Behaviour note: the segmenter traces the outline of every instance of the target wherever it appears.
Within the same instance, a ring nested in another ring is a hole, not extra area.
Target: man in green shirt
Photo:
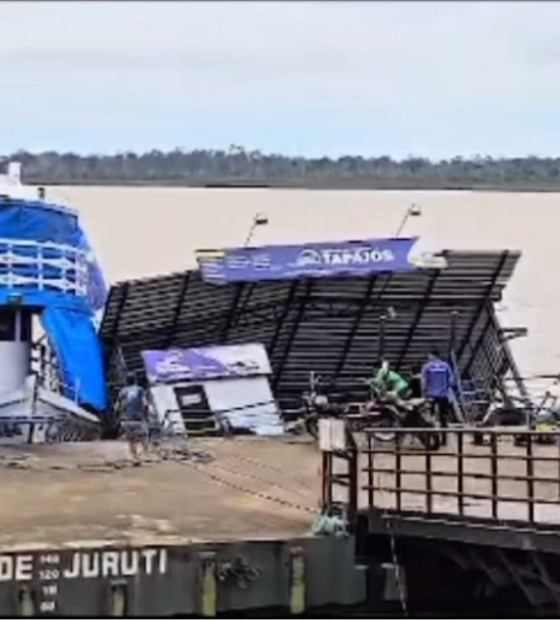
[[[391,394],[400,399],[404,399],[407,397],[409,390],[409,385],[407,380],[397,372],[391,369],[389,363],[384,361],[374,377],[373,382],[374,387],[384,394]]]

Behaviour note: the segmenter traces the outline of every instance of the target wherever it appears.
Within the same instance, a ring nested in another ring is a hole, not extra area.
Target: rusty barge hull
[[[170,617],[175,616],[213,617],[224,613],[246,613],[252,610],[277,609],[288,615],[332,605],[352,607],[365,601],[366,569],[354,566],[354,540],[350,538],[304,538],[297,538],[147,546],[121,545],[69,548],[61,547],[23,552],[11,552],[1,556],[0,608],[2,617],[52,615],[65,617],[142,616]]]

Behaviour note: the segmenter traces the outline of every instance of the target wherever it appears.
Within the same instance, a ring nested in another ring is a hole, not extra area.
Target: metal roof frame
[[[429,347],[436,345],[447,351],[453,329],[460,372],[487,377],[515,373],[513,356],[501,334],[493,303],[500,299],[521,255],[515,251],[473,252],[448,250],[443,253],[449,266],[445,269],[427,269],[404,273],[378,274],[368,278],[344,277],[244,283],[217,286],[203,282],[198,270],[118,283],[111,288],[100,330],[108,367],[112,365],[117,354],[122,355],[128,370],[143,371],[140,352],[148,348],[169,348],[245,342],[261,342],[267,347],[274,372],[272,383],[280,400],[290,400],[304,388],[310,371],[343,378],[369,375],[381,354],[400,367],[409,368],[422,362]],[[499,342],[499,353],[490,355],[488,351]]]

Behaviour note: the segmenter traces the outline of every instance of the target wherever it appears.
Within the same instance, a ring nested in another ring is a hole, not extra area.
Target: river
[[[404,233],[420,236],[419,247],[428,250],[446,249],[520,249],[524,254],[499,310],[504,325],[529,327],[529,337],[513,344],[523,373],[560,372],[560,278],[555,273],[555,267],[560,261],[560,195],[552,193],[411,192],[387,191],[335,191],[92,187],[55,187],[48,190],[50,198],[66,200],[79,211],[107,277],[111,281],[182,270],[194,266],[194,249],[242,245],[254,215],[261,211],[268,215],[269,225],[256,229],[254,240],[256,244],[299,242],[313,240],[341,240],[394,235],[408,207],[414,202],[422,207],[422,215],[408,220]]]

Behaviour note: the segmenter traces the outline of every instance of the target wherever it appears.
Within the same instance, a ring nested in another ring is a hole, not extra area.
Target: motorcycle
[[[365,409],[367,420],[367,426],[371,429],[381,429],[373,431],[373,435],[378,441],[385,442],[395,441],[402,442],[407,433],[396,432],[390,429],[425,429],[434,430],[439,428],[439,422],[432,413],[429,400],[422,398],[403,400],[387,395],[382,395],[372,387],[372,398]],[[440,433],[430,432],[418,432],[413,434],[420,441],[426,450],[438,450],[443,442]]]
[[[311,372],[309,382],[309,391],[302,394],[303,416],[303,422],[305,431],[315,439],[319,438],[319,419],[330,417],[340,417],[344,415],[344,408],[337,404],[331,402],[328,396],[320,392],[321,376]]]
[[[358,432],[372,428],[375,439],[385,442],[395,441],[400,443],[406,435],[391,429],[409,428],[414,429],[438,429],[440,424],[432,414],[430,403],[425,399],[411,399],[406,401],[382,394],[367,379],[359,382],[367,384],[370,393],[367,405],[359,405],[358,416],[350,415],[354,406],[347,404],[334,403],[320,386],[322,382],[321,376],[311,372],[309,382],[309,390],[302,395],[303,421],[304,430],[316,440],[319,435],[319,419],[347,417],[353,418],[353,429]],[[439,433],[413,433],[427,450],[437,450],[441,445],[442,439]]]

